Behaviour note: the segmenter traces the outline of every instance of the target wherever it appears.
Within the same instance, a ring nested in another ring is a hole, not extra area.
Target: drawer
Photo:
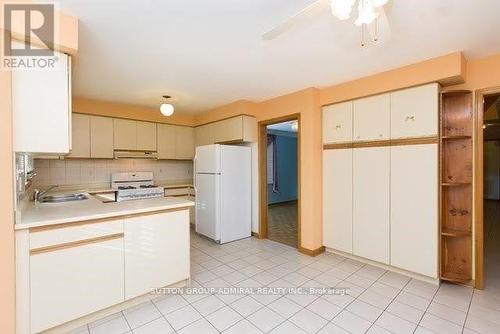
[[[184,187],[180,188],[166,188],[165,191],[165,196],[177,196],[175,197],[181,196],[185,196],[190,194],[190,189],[192,189],[187,187]]]
[[[123,233],[124,229],[123,224],[123,220],[119,219],[107,220],[103,219],[98,221],[80,222],[57,226],[51,226],[36,228],[30,230],[30,250],[51,246],[97,238]]]

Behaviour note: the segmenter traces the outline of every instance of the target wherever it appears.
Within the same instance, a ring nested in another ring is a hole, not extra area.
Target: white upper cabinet
[[[391,265],[434,278],[438,277],[438,147],[437,143],[428,145],[396,146],[391,148]]]
[[[349,253],[352,253],[352,202],[353,191],[352,187],[353,149],[337,149],[335,150],[325,150],[323,154],[323,245],[327,247]]]
[[[215,123],[209,123],[195,128],[195,145],[197,146],[201,146],[213,144],[215,143]]]
[[[130,120],[118,119],[114,119],[114,149],[123,150],[137,150],[137,130],[136,121]]]
[[[357,100],[354,101],[353,132],[353,141],[365,141],[386,140],[390,139],[390,94],[383,94]]]
[[[70,58],[65,54],[58,52],[54,52],[58,59],[55,63],[55,68],[50,70],[36,70],[12,71],[12,99],[14,134],[14,151],[19,152],[68,154],[71,149],[71,95]]]
[[[105,117],[95,116],[91,116],[90,119],[91,158],[106,158],[110,159],[114,157],[113,150],[114,147],[113,142],[113,135],[114,131],[113,126],[113,119]]]
[[[158,137],[158,141],[157,145],[158,149],[158,159],[175,159],[176,147],[175,148],[176,139],[176,135],[175,126],[166,124],[158,124],[157,127]]]
[[[402,90],[391,93],[391,137],[395,139],[413,137],[437,136],[438,132],[439,85],[436,83],[428,85]]]
[[[137,145],[136,143],[137,150],[152,151],[157,151],[157,128],[156,123],[148,122],[138,121],[136,122],[137,130],[137,138],[136,136]]]
[[[199,146],[208,145],[216,143],[247,142],[257,142],[257,122],[255,117],[245,115],[241,115],[196,127],[195,130],[195,146]]]
[[[78,114],[72,114],[72,148],[71,153],[67,156],[73,158],[89,158],[91,153],[90,125],[90,116],[86,115]]]
[[[390,254],[390,147],[373,147],[371,148],[357,148],[353,150],[353,247],[353,254],[358,256],[389,265]]]
[[[338,143],[351,142],[353,134],[353,101],[323,107],[323,144]]]
[[[189,160],[193,159],[195,154],[194,143],[194,129],[190,127],[184,126],[175,126],[175,158],[181,160]]]

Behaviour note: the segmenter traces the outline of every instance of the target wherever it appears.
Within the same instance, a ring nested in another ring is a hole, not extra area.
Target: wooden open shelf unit
[[[442,93],[441,99],[440,164],[440,178],[441,186],[440,197],[441,201],[440,208],[440,221],[441,235],[440,254],[441,258],[440,265],[440,275],[442,280],[458,283],[469,284],[472,279],[472,210],[473,191],[472,187],[473,173],[473,108],[471,91],[450,91]]]

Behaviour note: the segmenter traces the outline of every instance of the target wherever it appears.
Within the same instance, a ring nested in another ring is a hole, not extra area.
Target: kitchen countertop
[[[89,220],[100,219],[159,211],[194,206],[194,202],[185,199],[165,197],[121,202],[104,203],[89,194],[89,199],[80,201],[57,203],[38,203],[30,202],[26,204],[21,212],[20,222],[15,224],[15,229],[18,230],[35,227],[84,221]]]

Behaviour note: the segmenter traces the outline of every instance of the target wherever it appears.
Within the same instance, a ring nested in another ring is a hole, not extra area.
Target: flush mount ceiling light
[[[163,103],[162,105],[161,103],[160,110],[161,114],[167,117],[172,116],[175,110],[174,106],[172,104],[168,103]],[[170,97],[172,96],[164,95],[163,98],[168,99],[172,98]]]

